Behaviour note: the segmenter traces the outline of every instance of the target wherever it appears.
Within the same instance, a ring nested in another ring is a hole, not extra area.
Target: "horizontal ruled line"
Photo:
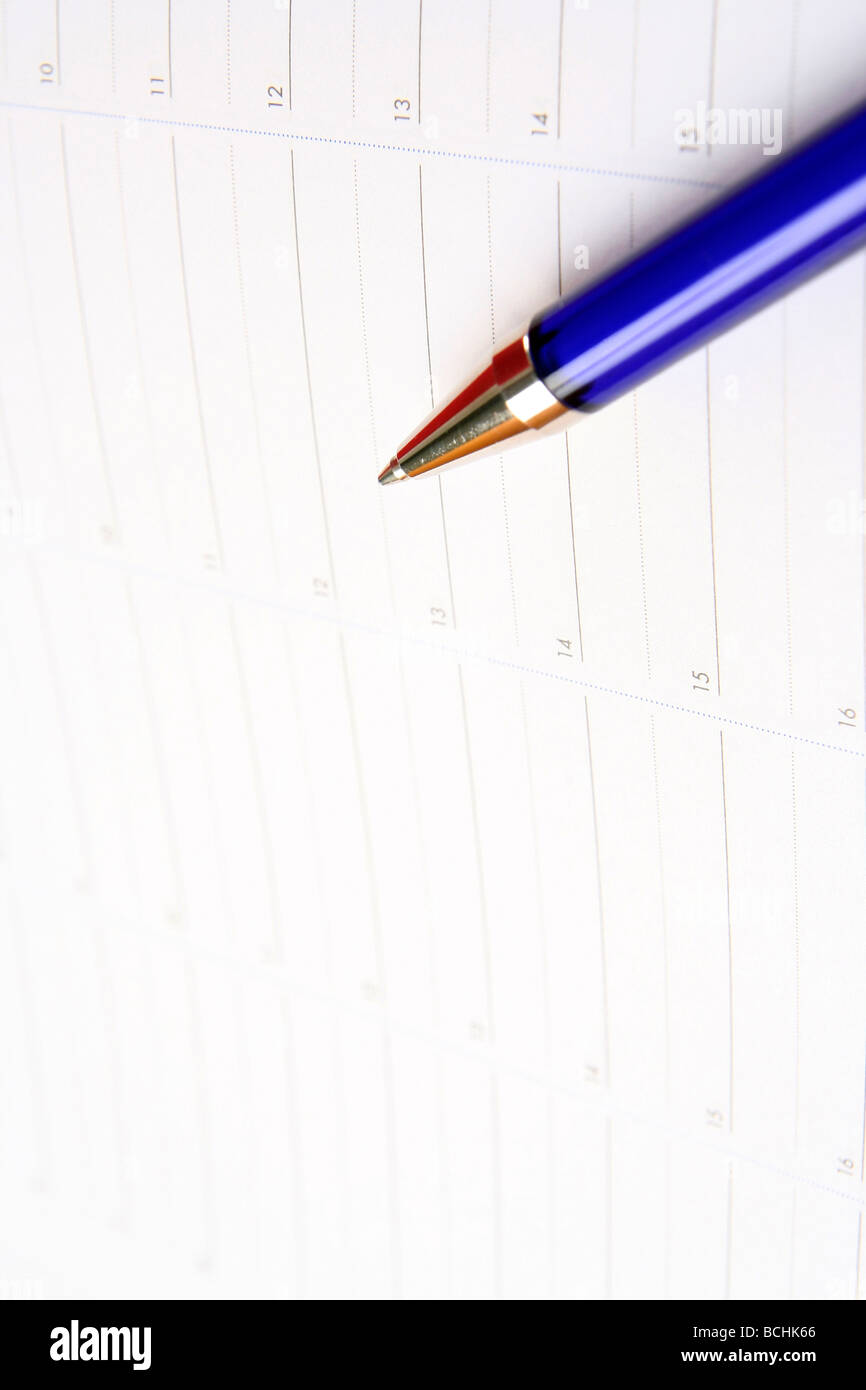
[[[258,607],[268,608],[291,616],[316,622],[329,622],[339,630],[353,631],[432,651],[464,661],[476,661],[522,674],[540,677],[571,685],[582,691],[607,695],[711,722],[720,727],[741,729],[782,739],[799,746],[811,747],[866,760],[866,748],[850,748],[803,734],[717,712],[697,709],[669,700],[561,672],[530,665],[475,649],[431,641],[412,631],[362,622],[334,612],[317,612],[309,607],[239,589],[229,584],[220,585],[185,574],[169,573],[144,566],[90,555],[89,561],[96,566],[184,587],[223,594]]]
[[[489,1043],[466,1042],[448,1032],[413,1022],[393,1012],[383,998],[375,1002],[355,1000],[344,993],[330,993],[294,972],[286,962],[263,962],[232,948],[197,941],[162,926],[154,927],[140,918],[134,918],[96,897],[99,912],[111,911],[112,926],[128,935],[161,944],[179,960],[227,966],[233,975],[240,974],[291,1001],[315,1002],[337,1017],[363,1019],[380,1018],[391,1037],[411,1040],[445,1055],[484,1065],[493,1076],[518,1080],[555,1097],[568,1097],[586,1109],[613,1119],[626,1119],[664,1141],[692,1150],[699,1149],[756,1170],[767,1172],[805,1188],[821,1192],[859,1210],[866,1210],[866,1190],[838,1188],[798,1166],[796,1160],[777,1163],[733,1141],[722,1132],[709,1136],[702,1127],[685,1125],[681,1114],[665,1104],[655,1109],[641,1109],[620,1099],[615,1086],[594,1088],[559,1079]]]
[[[429,144],[405,144],[282,130],[192,121],[169,117],[159,117],[6,101],[0,101],[0,109],[34,112],[65,117],[81,117],[181,129],[201,130],[224,134],[270,138],[302,143],[395,153],[497,165],[613,178],[629,182],[653,183],[706,189],[712,192],[724,188],[725,184],[714,181],[638,171],[620,170],[552,160],[525,159],[501,154],[443,149]]]

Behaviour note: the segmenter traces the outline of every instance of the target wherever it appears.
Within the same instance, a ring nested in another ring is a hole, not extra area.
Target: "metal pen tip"
[[[573,418],[571,411],[552,394],[536,373],[529,352],[528,339],[525,335],[499,350],[485,367],[466,385],[438,405],[396,452],[388,466],[379,476],[379,483],[386,484],[462,462],[482,451],[497,453],[527,431],[540,432],[563,425]]]
[[[381,485],[386,485],[403,479],[407,476],[397,463],[393,458],[389,464],[378,477],[378,480]]]

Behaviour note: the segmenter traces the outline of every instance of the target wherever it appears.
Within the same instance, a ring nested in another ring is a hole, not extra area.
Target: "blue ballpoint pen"
[[[483,449],[497,451],[522,434],[527,440],[577,421],[581,414],[601,407],[855,249],[866,239],[866,103],[830,126],[765,173],[737,187],[707,210],[620,265],[594,285],[536,314],[525,334],[495,354],[488,366],[440,407],[403,444],[379,478],[382,484],[417,476],[466,459]]]

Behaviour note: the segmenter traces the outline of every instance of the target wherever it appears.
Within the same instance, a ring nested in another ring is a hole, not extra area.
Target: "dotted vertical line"
[[[486,223],[489,277],[488,284],[491,342],[495,350],[496,344],[495,301],[494,290],[494,268],[493,245],[491,180],[489,173],[486,182]]]
[[[357,95],[356,72],[357,42],[357,0],[353,0],[351,24],[351,113],[353,120],[357,114]]]
[[[117,93],[116,35],[116,23],[115,0],[109,0],[109,24],[110,58],[111,90],[114,97]]]
[[[227,103],[230,107],[232,103],[232,65],[231,50],[232,34],[231,11],[231,0],[226,0],[226,95]]]
[[[793,1299],[795,1295],[796,1257],[797,1241],[798,1195],[798,1188],[795,1182],[793,1186],[791,1212],[791,1258],[790,1271],[789,1298]]]
[[[492,36],[493,14],[493,0],[488,0],[487,32],[485,78],[485,131],[488,136],[491,130],[491,91],[492,69]]]

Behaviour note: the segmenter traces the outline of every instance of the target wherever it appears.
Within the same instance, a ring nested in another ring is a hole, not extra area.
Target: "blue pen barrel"
[[[575,409],[591,410],[610,401],[866,241],[866,105],[844,118],[767,172],[745,184],[648,249],[619,266],[596,285],[545,310],[533,320],[529,330],[529,350],[534,367],[554,396]]]

